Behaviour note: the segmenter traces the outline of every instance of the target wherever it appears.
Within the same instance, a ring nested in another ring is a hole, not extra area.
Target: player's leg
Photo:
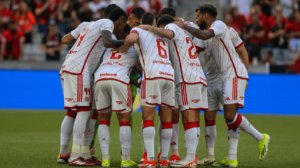
[[[195,123],[197,131],[197,145],[195,146],[199,147],[198,146],[200,135],[200,110],[198,114],[197,112],[195,115]],[[197,153],[195,156],[197,163],[199,161],[198,158]]]
[[[100,144],[100,146],[102,154],[102,167],[109,167],[110,165],[110,158],[109,151],[110,139],[109,128],[110,124],[111,112],[108,110],[101,110],[103,111],[99,111],[99,121],[98,136]]]
[[[91,131],[90,138],[91,142],[90,145],[90,149],[92,156],[95,152],[95,139],[97,134],[98,128],[98,114],[97,110],[93,108],[92,113],[93,111],[90,123],[90,133]]]
[[[178,145],[179,129],[178,125],[179,119],[179,109],[178,96],[179,96],[176,91],[176,87],[175,90],[175,108],[172,109],[172,121],[173,131],[172,135],[171,142],[172,155],[170,156],[169,163],[175,163],[179,161],[180,160],[178,150]]]

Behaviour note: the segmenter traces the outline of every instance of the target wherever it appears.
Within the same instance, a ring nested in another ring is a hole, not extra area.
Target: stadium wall
[[[0,84],[0,90],[1,94],[0,99],[0,109],[28,109],[63,110],[64,107],[63,102],[63,97],[60,79],[58,71],[24,70],[0,70],[1,81]],[[250,74],[249,87],[245,94],[245,108],[238,111],[242,113],[253,114],[291,115],[300,115],[299,103],[300,87],[300,75],[280,75],[274,74],[270,75]],[[136,101],[134,105],[135,111],[141,111],[139,105],[139,101]]]

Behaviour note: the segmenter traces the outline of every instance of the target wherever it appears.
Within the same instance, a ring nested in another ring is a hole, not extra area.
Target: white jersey
[[[95,83],[101,80],[116,80],[125,84],[129,84],[130,83],[130,79],[129,77],[133,68],[133,67],[138,61],[138,55],[134,47],[132,46],[128,51],[124,53],[120,53],[117,51],[111,51],[108,48],[109,52],[103,57],[103,61],[102,63],[98,69],[95,74]]]
[[[144,79],[148,79],[148,80],[160,78],[174,81],[174,70],[171,63],[169,55],[168,46],[168,42],[151,32],[143,30],[139,28],[133,28],[130,33],[136,33],[139,37],[138,41],[135,43],[135,47],[139,55],[141,65],[144,70],[143,80]]]
[[[235,50],[236,47],[240,47],[243,43],[233,28],[228,27],[221,21],[215,21],[209,29],[208,31],[214,31],[216,37],[203,41],[204,40],[199,40],[197,47],[201,49],[205,49],[204,55],[208,69],[207,74],[207,81],[228,77],[235,76],[239,78],[248,80],[248,73],[244,65],[239,56]]]
[[[114,26],[113,22],[108,19],[103,19],[93,22],[84,22],[77,27],[77,28],[70,33],[76,39],[77,39],[75,43],[69,52],[65,60],[61,69],[62,72],[66,72],[72,74],[78,75],[83,73],[92,75],[96,69],[99,61],[102,56],[105,49],[101,35],[102,31],[106,30],[112,32],[113,32]]]
[[[206,87],[206,81],[203,70],[200,63],[196,49],[189,35],[184,30],[180,28],[176,25],[172,23],[167,25],[166,25],[165,29],[168,29],[174,32],[174,37],[170,43],[170,52],[172,64],[175,70],[175,83],[176,85],[182,82],[186,83],[187,84],[194,84],[201,83],[205,85]]]

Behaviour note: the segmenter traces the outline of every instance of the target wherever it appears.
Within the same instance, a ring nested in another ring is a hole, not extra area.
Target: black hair
[[[130,13],[131,14],[132,14],[138,18],[139,19],[141,19],[144,13],[146,13],[144,9],[140,7],[136,7],[132,9]]]
[[[127,24],[126,24],[123,30],[123,33],[128,33],[129,34],[131,30],[131,27]]]
[[[175,21],[174,18],[168,15],[163,15],[165,16],[160,17],[158,21],[157,22],[157,27],[159,27],[161,25],[166,25],[170,23],[173,23]]]
[[[113,21],[117,21],[121,16],[124,16],[127,21],[128,18],[126,12],[120,8],[116,9],[114,9],[109,16],[109,19]]]
[[[153,22],[155,18],[155,15],[151,13],[148,12],[148,13],[143,14],[141,23],[145,25],[153,25]]]
[[[108,18],[111,12],[115,9],[119,9],[121,8],[117,5],[115,4],[111,4],[109,5],[105,8],[104,13],[105,17]]]
[[[173,17],[176,17],[176,12],[174,8],[170,7],[166,8],[163,8],[159,14],[159,18],[160,17],[164,15],[167,14]]]
[[[211,4],[204,4],[198,7],[197,8],[195,11],[195,12],[199,12],[203,14],[207,13],[213,17],[216,18],[217,14],[218,14],[217,11],[216,7]]]

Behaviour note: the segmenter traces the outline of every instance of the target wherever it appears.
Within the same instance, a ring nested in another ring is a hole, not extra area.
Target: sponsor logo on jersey
[[[121,63],[117,62],[109,62],[105,63],[101,66],[110,65],[116,65],[120,66],[125,67],[125,65]]]
[[[150,97],[153,99],[155,99],[159,96],[155,95],[150,95]]]
[[[200,102],[200,99],[196,99],[191,101],[194,103],[196,103]]]
[[[72,98],[65,98],[65,101],[66,99],[69,103],[70,102],[74,99]]]
[[[73,50],[69,51],[68,55],[69,54],[76,54],[78,52],[76,51],[71,51]]]
[[[243,100],[245,98],[242,96],[240,96],[240,99]]]
[[[111,73],[102,73],[101,72],[100,77],[105,76],[115,76],[116,77],[117,76],[116,72],[115,74]]]
[[[173,77],[173,74],[168,73],[160,71],[159,72],[160,75],[164,75],[168,76]]]
[[[202,66],[198,63],[190,63],[191,66],[195,66],[200,67]]]
[[[166,62],[157,60],[155,60],[154,59],[153,64],[158,64],[156,63],[166,65],[171,65],[171,63],[170,62]]]
[[[224,100],[230,100],[230,98],[228,97]]]
[[[120,105],[121,104],[124,102],[120,101],[116,101],[116,103]]]
[[[205,138],[212,138],[207,134],[206,133]]]
[[[86,97],[85,100],[87,102],[89,102],[89,97]]]

